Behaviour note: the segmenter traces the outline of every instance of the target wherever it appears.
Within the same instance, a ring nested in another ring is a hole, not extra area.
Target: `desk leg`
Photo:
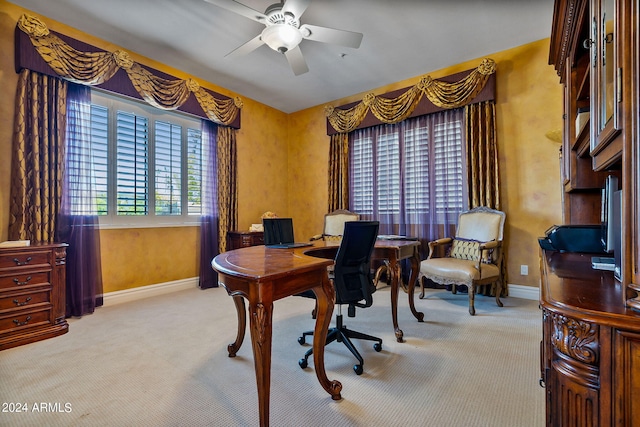
[[[238,321],[238,325],[237,336],[235,342],[228,345],[228,357],[235,357],[241,346],[243,342],[245,333],[246,325],[246,310],[244,300],[244,298],[240,296],[232,296],[236,308]]]
[[[415,285],[417,281],[418,272],[420,267],[420,259],[419,252],[416,246],[413,256],[409,258],[411,265],[411,271],[407,288],[409,305],[412,313],[416,318],[419,322],[423,322],[424,316],[424,312],[418,312],[415,308],[414,299]]]
[[[333,400],[340,400],[342,387],[341,383],[336,380],[330,381],[326,374],[324,363],[324,353],[326,342],[326,338],[333,310],[335,299],[335,290],[333,285],[329,280],[328,275],[325,270],[322,286],[317,286],[313,288],[316,298],[316,305],[317,309],[316,316],[316,321],[314,330],[313,351],[314,366],[317,377],[321,385],[331,396]]]
[[[249,301],[250,323],[250,328],[258,393],[260,426],[269,426],[270,383],[271,354],[272,336],[272,318],[273,304],[271,301],[255,302]]]
[[[400,276],[400,265],[397,259],[397,255],[393,255],[395,256],[389,258],[389,272],[391,276],[391,303],[392,321],[394,329],[397,342],[403,342],[403,331],[399,328],[398,324],[397,315],[398,299]]]

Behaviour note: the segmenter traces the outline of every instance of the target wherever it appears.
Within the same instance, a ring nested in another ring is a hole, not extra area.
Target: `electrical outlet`
[[[521,270],[520,274],[524,276],[528,275],[528,265],[521,265]]]

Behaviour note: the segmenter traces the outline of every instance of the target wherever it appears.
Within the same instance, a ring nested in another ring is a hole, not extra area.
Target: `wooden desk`
[[[377,240],[372,257],[375,259],[382,259],[388,261],[388,267],[391,277],[391,298],[392,320],[395,333],[398,342],[403,342],[403,331],[399,328],[397,318],[397,312],[398,294],[401,282],[401,260],[408,259],[411,265],[411,270],[407,290],[409,306],[412,313],[419,322],[423,322],[424,317],[424,313],[419,312],[415,309],[414,298],[414,291],[420,266],[420,259],[419,250],[420,242],[416,240]]]
[[[244,297],[249,301],[250,329],[258,393],[260,426],[269,426],[270,371],[271,363],[272,321],[273,301],[311,289],[315,293],[317,300],[317,315],[313,339],[314,363],[316,375],[323,388],[336,400],[342,399],[340,393],[342,386],[338,381],[330,381],[327,377],[324,366],[324,347],[335,299],[335,291],[328,277],[327,268],[333,260],[311,257],[297,251],[285,249],[270,249],[263,246],[253,246],[223,253],[212,259],[212,266],[219,274],[219,280],[233,299],[238,313],[238,328],[236,341],[228,346],[229,357],[234,357],[243,342],[246,323]]]

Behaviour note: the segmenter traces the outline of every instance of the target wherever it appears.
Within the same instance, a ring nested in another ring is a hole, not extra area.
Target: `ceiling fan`
[[[284,0],[280,3],[272,4],[262,13],[234,0],[204,0],[207,2],[228,10],[265,25],[265,29],[257,36],[224,56],[231,57],[246,54],[251,52],[266,43],[271,49],[284,54],[295,75],[305,74],[309,70],[299,45],[303,39],[335,44],[355,48],[359,47],[363,37],[361,33],[335,29],[307,24],[300,24],[300,18],[312,0]]]

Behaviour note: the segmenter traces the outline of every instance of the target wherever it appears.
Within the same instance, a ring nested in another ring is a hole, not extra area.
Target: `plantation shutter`
[[[108,197],[108,151],[109,113],[108,108],[91,104],[90,125],[91,167],[94,173],[94,183],[95,207],[97,215],[107,215],[109,198]],[[75,208],[75,204],[71,205]]]
[[[117,215],[146,215],[148,211],[148,200],[147,196],[148,182],[148,150],[149,126],[148,119],[132,113],[118,111],[116,115],[116,131],[117,135],[116,152],[116,182]]]
[[[181,172],[182,166],[181,144],[182,134],[182,128],[177,125],[161,121],[155,121],[155,215],[181,215],[182,176]]]
[[[188,215],[202,215],[202,210],[203,163],[202,132],[198,129],[194,129],[188,128],[187,133],[187,193]]]

